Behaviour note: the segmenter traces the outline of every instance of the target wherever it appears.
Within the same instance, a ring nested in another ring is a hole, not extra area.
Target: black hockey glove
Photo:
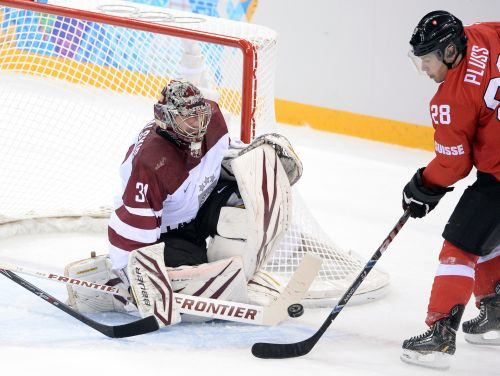
[[[419,168],[412,178],[406,185],[403,190],[403,197],[402,204],[404,211],[409,207],[411,217],[416,218],[422,218],[432,210],[433,210],[443,196],[448,192],[453,190],[453,187],[428,187],[424,186],[423,181],[422,174],[425,168]]]

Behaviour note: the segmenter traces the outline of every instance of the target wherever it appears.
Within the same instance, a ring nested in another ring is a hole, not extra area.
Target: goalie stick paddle
[[[288,310],[291,306],[302,300],[317,274],[321,266],[322,261],[320,257],[306,253],[300,263],[299,266],[292,275],[284,289],[276,299],[266,306],[255,305],[197,296],[174,293],[174,298],[179,307],[181,313],[204,317],[211,319],[219,319],[257,325],[275,325],[291,316]],[[129,298],[128,291],[116,287],[64,276],[55,273],[32,269],[0,260],[0,269],[16,273],[20,273],[60,283],[72,285],[102,293]]]
[[[401,229],[408,219],[410,215],[409,210],[406,210],[389,234],[382,243],[365,266],[358,276],[344,294],[322,325],[314,335],[307,339],[299,342],[286,344],[272,343],[255,343],[252,347],[252,354],[256,357],[266,359],[279,359],[297,357],[308,354],[326,331],[332,322],[350,299],[366,277],[386,249]]]
[[[62,302],[10,271],[2,269],[0,269],[0,273],[52,305],[68,314],[81,322],[107,336],[113,338],[121,338],[134,336],[144,334],[158,330],[159,326],[155,318],[151,316],[144,318],[125,324],[113,326],[99,323],[81,314]]]

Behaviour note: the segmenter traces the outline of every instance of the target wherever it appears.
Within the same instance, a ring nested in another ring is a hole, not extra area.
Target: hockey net
[[[105,0],[54,0],[39,2],[0,0],[0,148],[2,155],[0,162],[0,223],[4,236],[42,228],[50,230],[66,228],[68,223],[85,229],[96,228],[90,222],[99,221],[98,229],[102,231],[113,207],[112,198],[120,189],[118,170],[127,147],[137,133],[152,117],[152,105],[161,89],[171,78],[185,77],[201,88],[205,96],[219,103],[232,134],[247,142],[255,136],[272,130],[275,123],[274,104],[274,79],[276,55],[276,32],[265,27],[123,1]],[[296,194],[294,204],[294,223],[265,269],[286,280],[296,269],[305,251],[321,255],[325,263],[309,294],[308,303],[319,305],[339,298],[362,268],[362,263],[353,255],[338,248],[314,220]],[[375,269],[356,293],[359,300],[373,299],[389,283],[387,274]]]

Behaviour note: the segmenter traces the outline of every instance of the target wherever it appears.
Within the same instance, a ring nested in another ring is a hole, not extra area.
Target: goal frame
[[[230,117],[234,113],[228,113],[230,122],[234,119],[233,135],[240,133],[240,139],[246,143],[251,142],[255,135],[262,132],[267,121],[271,126],[275,124],[274,107],[274,78],[270,79],[261,72],[270,72],[274,75],[274,62],[276,42],[276,33],[256,33],[254,37],[245,30],[236,34],[222,35],[226,29],[212,28],[208,31],[197,29],[189,29],[153,21],[137,19],[135,13],[131,13],[130,17],[118,16],[86,9],[78,9],[60,5],[63,1],[52,0],[59,5],[40,3],[33,0],[0,0],[0,5],[12,8],[21,9],[59,17],[74,19],[85,22],[94,23],[146,33],[153,33],[163,37],[181,38],[196,42],[215,44],[235,50],[238,60],[236,65],[238,70],[231,77],[233,83],[238,86],[236,100],[237,110],[240,121]],[[264,269],[272,274],[281,282],[288,280],[298,265],[299,260],[307,253],[313,253],[323,258],[323,267],[308,293],[306,304],[310,306],[324,306],[339,298],[350,278],[353,278],[362,264],[352,251],[347,252],[336,245],[328,234],[324,233],[300,199],[300,195],[294,188],[294,214],[290,228]],[[66,193],[77,194],[85,191],[94,180],[86,178],[78,181],[78,190],[72,191],[62,183],[41,201],[51,204],[49,209],[43,206],[35,207],[29,199],[24,205],[11,205],[17,212],[9,215],[7,204],[4,218],[0,209],[0,238],[29,233],[64,232],[75,231],[105,232],[107,219],[113,208],[108,200],[115,191],[108,193],[111,183],[107,180],[99,188],[100,195],[89,195],[93,200],[83,200],[73,207],[73,201],[68,206],[68,194],[58,196],[61,192]],[[360,302],[369,301],[385,294],[388,277],[382,271],[373,283],[369,277],[354,299]],[[32,193],[30,185],[28,189],[17,190],[14,194],[6,188],[6,193],[10,192],[14,198],[19,196],[36,198],[38,192]],[[57,176],[57,168],[69,167],[58,160],[49,174],[44,168],[42,182],[48,177]],[[150,108],[149,100],[156,96],[156,92],[148,92],[147,103],[139,103],[138,107]],[[44,106],[53,110],[55,105],[62,103],[59,97],[66,98],[60,93],[58,98]],[[120,105],[130,103],[127,95],[120,97]],[[14,179],[19,179],[17,171],[27,172],[18,166],[12,175]],[[45,93],[34,92],[34,98],[45,98]],[[54,72],[67,73],[64,68],[55,67]],[[58,206],[52,205],[54,196],[59,199]],[[28,89],[27,94],[32,95],[33,87],[26,85]],[[99,169],[103,171],[110,171],[106,164]],[[73,175],[64,181],[77,181]],[[95,162],[95,158],[89,158],[85,163]],[[66,89],[75,82],[68,80]],[[64,125],[67,119],[63,120],[55,123]],[[68,161],[73,161],[71,153],[62,155],[69,155]],[[89,77],[94,78],[91,74],[97,71],[90,69]],[[57,115],[67,113],[57,109]],[[11,107],[15,109],[21,108],[14,103]],[[106,198],[98,202],[94,198],[101,199],[103,194]],[[99,109],[98,103],[91,103],[95,108]],[[11,149],[15,157],[18,149]],[[79,171],[72,164],[72,171]],[[11,55],[6,55],[10,64]],[[90,94],[86,91],[77,95]],[[378,275],[375,270],[370,276]],[[233,22],[225,19],[219,22]],[[263,100],[262,92],[267,93]],[[262,113],[269,116],[261,118]],[[139,56],[148,56],[142,52]],[[38,78],[38,74],[29,77]],[[104,89],[113,89],[103,85]],[[100,155],[100,153],[88,153],[94,155]],[[28,52],[37,53],[36,49]],[[29,145],[30,137],[25,143]],[[33,162],[30,166],[38,166]],[[134,112],[139,108],[134,107]],[[21,59],[21,65],[25,61]],[[190,68],[189,63],[185,67]],[[270,66],[270,69],[262,69]],[[15,75],[14,80],[19,79]],[[119,123],[113,120],[113,124]],[[29,156],[23,160],[29,160]],[[159,75],[164,76],[162,71]],[[98,0],[104,2],[108,0]],[[33,176],[38,176],[35,172]]]
[[[175,27],[149,21],[148,22],[135,19],[116,16],[106,14],[42,3],[35,2],[34,0],[0,0],[0,5],[2,5],[14,8],[19,8],[61,16],[71,17],[86,21],[97,22],[109,25],[129,28],[137,30],[166,35],[174,37],[185,38],[201,42],[213,43],[215,41],[222,45],[239,49],[242,53],[243,57],[242,78],[242,96],[241,119],[240,137],[243,142],[250,143],[254,137],[256,125],[253,115],[255,111],[256,101],[256,93],[257,81],[255,73],[255,68],[257,65],[257,52],[254,45],[249,40],[202,31],[188,29],[176,26]]]

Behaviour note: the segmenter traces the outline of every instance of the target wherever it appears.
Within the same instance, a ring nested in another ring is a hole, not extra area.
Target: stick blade
[[[123,338],[135,336],[149,333],[155,331],[159,329],[159,325],[157,321],[154,316],[148,316],[148,317],[125,324],[114,326],[112,326],[112,332],[108,334],[102,333],[114,338]]]
[[[299,357],[308,354],[312,348],[307,340],[302,342],[287,344],[261,343],[255,343],[252,347],[251,351],[254,356],[263,359],[281,359]]]

